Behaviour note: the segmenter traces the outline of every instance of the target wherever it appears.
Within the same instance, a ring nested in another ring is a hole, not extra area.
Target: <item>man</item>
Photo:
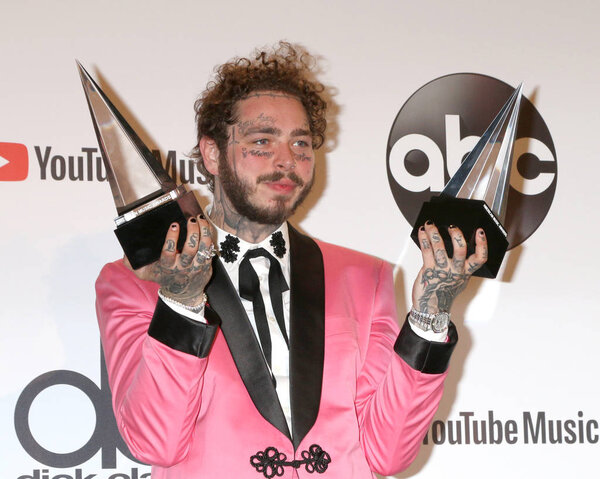
[[[314,149],[322,145],[325,129],[323,87],[310,79],[307,54],[285,43],[273,52],[259,52],[254,60],[236,59],[220,67],[215,78],[197,103],[198,142],[197,157],[214,193],[208,221],[202,216],[188,220],[186,242],[181,252],[175,250],[180,227],[175,222],[168,231],[160,261],[133,272],[126,261],[106,265],[97,282],[99,324],[108,368],[117,424],[133,455],[153,465],[152,479],[296,477],[364,478],[401,471],[413,460],[439,402],[448,361],[457,339],[455,327],[444,322],[445,315],[436,315],[432,330],[432,314],[446,312],[475,269],[485,262],[487,247],[482,229],[476,235],[476,253],[467,259],[465,241],[458,228],[450,228],[455,254],[449,260],[435,225],[426,223],[419,232],[424,264],[414,284],[412,320],[398,332],[391,268],[386,262],[302,236],[285,222],[309,191],[314,175]],[[220,257],[210,261],[213,243],[219,246]]]

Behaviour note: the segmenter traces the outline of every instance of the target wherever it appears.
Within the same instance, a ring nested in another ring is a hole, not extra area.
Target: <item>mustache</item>
[[[275,172],[268,174],[262,175],[257,178],[257,184],[263,182],[275,182],[280,180],[286,178],[293,182],[300,187],[304,186],[304,181],[293,171],[285,175],[283,172]]]

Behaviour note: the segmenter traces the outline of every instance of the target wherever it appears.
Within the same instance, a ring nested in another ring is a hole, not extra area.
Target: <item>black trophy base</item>
[[[180,231],[177,246],[178,251],[181,251],[187,235],[187,218],[198,215],[202,212],[192,192],[187,192],[177,200],[172,200],[141,215],[117,227],[115,234],[133,268],[136,269],[154,262],[158,260],[164,245],[167,232],[172,222],[178,222],[180,226]]]
[[[424,203],[418,216],[410,237],[419,245],[418,238],[418,229],[428,220],[432,221],[438,229],[443,240],[449,257],[453,257],[453,247],[451,239],[448,233],[448,226],[454,225],[460,228],[467,241],[467,257],[475,252],[475,232],[480,226],[484,229],[488,243],[488,261],[472,275],[491,279],[496,277],[508,247],[507,234],[498,220],[487,206],[484,201],[438,196]]]

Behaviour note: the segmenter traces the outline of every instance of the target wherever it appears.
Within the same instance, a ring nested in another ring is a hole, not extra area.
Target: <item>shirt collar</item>
[[[281,232],[286,246],[286,250],[283,257],[279,258],[275,253],[273,245],[270,242],[273,235],[270,235],[262,241],[258,243],[251,243],[223,230],[215,225],[211,222],[216,234],[215,246],[219,249],[221,244],[226,238],[229,235],[239,240],[239,249],[236,260],[232,262],[223,262],[227,270],[231,270],[235,267],[237,269],[246,252],[252,249],[263,248],[279,261],[286,277],[288,276],[289,254],[289,233],[287,221],[285,222],[276,230],[273,233]]]

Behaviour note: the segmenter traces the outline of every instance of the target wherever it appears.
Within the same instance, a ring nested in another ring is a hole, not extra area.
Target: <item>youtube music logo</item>
[[[27,178],[29,169],[28,152],[25,145],[17,143],[6,143],[0,142],[0,181],[22,181]]]

